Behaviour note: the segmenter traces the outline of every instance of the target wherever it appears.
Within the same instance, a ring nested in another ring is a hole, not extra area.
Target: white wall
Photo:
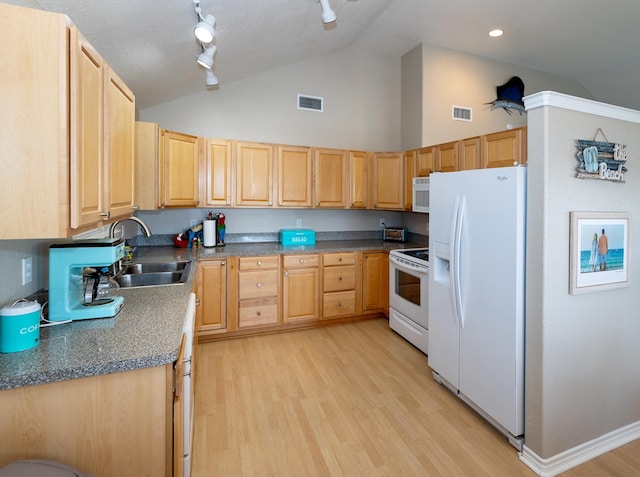
[[[600,103],[586,104],[593,114],[552,106],[538,107],[529,111],[529,152],[527,244],[526,408],[525,445],[541,458],[547,459],[618,429],[640,421],[640,374],[637,367],[640,362],[640,322],[637,311],[640,307],[640,296],[637,289],[640,277],[640,255],[635,253],[633,245],[640,235],[640,180],[635,170],[635,158],[640,150],[640,112],[613,108],[618,118],[629,116],[629,120],[606,117],[599,111]],[[570,211],[619,211],[631,213],[630,234],[630,287],[579,295],[569,294]],[[626,144],[629,156],[626,183],[576,179],[576,139],[592,139],[601,127],[610,142]]]

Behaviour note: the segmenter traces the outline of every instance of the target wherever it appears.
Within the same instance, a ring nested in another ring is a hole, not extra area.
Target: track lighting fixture
[[[205,82],[206,86],[214,86],[220,84],[212,70],[214,62],[214,56],[217,50],[217,46],[212,44],[215,38],[215,32],[214,28],[215,22],[215,17],[211,14],[203,16],[199,0],[193,0],[194,8],[198,22],[194,29],[194,34],[196,38],[201,44],[202,52],[197,56],[196,61],[199,65],[205,69]]]
[[[322,10],[322,20],[325,24],[334,22],[337,18],[335,11],[331,7],[328,0],[319,0]]]
[[[219,80],[218,79],[215,75],[212,70],[208,69],[209,70],[205,70],[205,82],[206,86],[215,86],[219,84]]]
[[[198,56],[196,60],[199,65],[210,71],[213,66],[214,60],[213,58],[218,48],[214,45],[208,47],[200,54]]]
[[[212,42],[215,36],[215,32],[214,28],[215,22],[215,17],[212,15],[208,15],[198,23],[194,29],[194,33],[196,37],[200,42],[204,44],[208,44]]]

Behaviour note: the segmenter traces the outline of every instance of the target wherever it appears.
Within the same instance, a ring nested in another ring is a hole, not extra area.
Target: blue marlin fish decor
[[[491,104],[491,110],[502,108],[511,116],[513,110],[519,111],[520,115],[526,113],[523,100],[524,92],[524,82],[517,75],[508,80],[505,84],[496,87],[497,99],[491,102],[485,104]]]
[[[587,140],[577,139],[577,145],[578,149],[577,158],[578,162],[576,178],[587,179],[594,179],[618,182],[625,182],[625,175],[627,171],[626,164],[627,158],[626,145],[622,144],[609,142],[601,128],[599,128],[593,140]],[[596,141],[598,134],[602,134],[606,141]]]

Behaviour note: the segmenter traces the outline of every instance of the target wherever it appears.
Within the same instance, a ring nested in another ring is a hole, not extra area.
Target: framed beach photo
[[[571,212],[570,251],[570,294],[577,294],[594,292],[629,286],[629,255],[630,251],[629,240],[629,228],[630,214],[622,212]]]

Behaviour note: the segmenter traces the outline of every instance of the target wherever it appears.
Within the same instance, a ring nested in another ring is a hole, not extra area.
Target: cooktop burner
[[[395,255],[402,255],[411,257],[417,261],[423,262],[428,264],[429,258],[429,248],[417,248],[415,249],[397,249],[390,252]]]

